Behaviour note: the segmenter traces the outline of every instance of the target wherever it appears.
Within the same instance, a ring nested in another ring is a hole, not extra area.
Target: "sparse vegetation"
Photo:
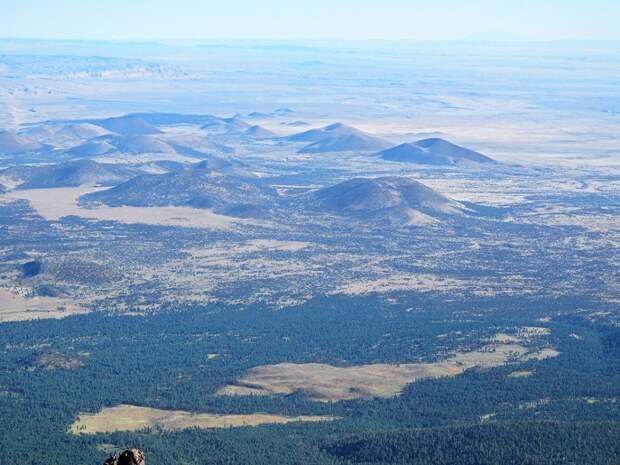
[[[147,430],[157,432],[183,430],[192,428],[207,429],[216,429],[242,427],[250,427],[273,424],[283,424],[297,422],[309,422],[332,421],[337,418],[326,416],[301,416],[289,417],[278,415],[259,413],[226,415],[203,413],[193,413],[182,411],[164,410],[128,405],[121,405],[107,408],[95,414],[81,414],[69,429],[72,434],[86,434],[109,433],[121,431],[136,431]]]
[[[120,448],[139,446],[156,465],[436,465],[616,465],[620,446],[620,165],[617,158],[618,53],[616,44],[387,44],[276,44],[95,43],[0,40],[0,464],[59,465],[98,463]],[[125,112],[158,108],[185,108],[184,113]]]

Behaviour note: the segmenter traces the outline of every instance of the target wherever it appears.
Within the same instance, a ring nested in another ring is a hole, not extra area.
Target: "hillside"
[[[259,125],[255,125],[250,127],[246,130],[244,132],[245,135],[250,137],[254,139],[267,139],[276,137],[275,133]]]
[[[84,185],[114,185],[127,180],[136,174],[136,171],[123,166],[96,163],[90,160],[77,160],[58,164],[34,166],[20,165],[11,167],[0,171],[0,176],[7,177],[18,183],[18,189],[73,187]]]
[[[99,126],[89,123],[70,123],[56,128],[57,130],[53,133],[57,137],[66,139],[85,140],[93,138],[110,134],[110,131]]]
[[[111,144],[118,152],[135,155],[145,153],[176,153],[176,149],[170,144],[151,135],[139,135],[135,136],[127,136],[123,137],[113,136],[105,136],[104,140]]]
[[[41,143],[49,144],[56,147],[70,147],[84,141],[112,133],[111,132],[99,126],[85,122],[46,122],[41,124],[31,125],[23,129],[18,132],[22,136]]]
[[[153,112],[151,113],[133,113],[126,116],[142,119],[141,120],[151,125],[158,126],[177,125],[181,124],[198,125],[203,125],[216,120],[220,119],[219,117],[207,114],[190,114],[168,113]]]
[[[236,116],[228,118],[221,118],[217,117],[213,119],[201,126],[201,129],[209,130],[210,131],[214,130],[220,132],[240,132],[248,129],[252,126],[242,119]]]
[[[419,164],[436,165],[485,164],[489,164],[496,163],[495,160],[475,151],[457,145],[440,138],[430,138],[411,143],[404,143],[394,147],[381,151],[377,155],[383,159],[389,161],[413,163]]]
[[[146,174],[134,178],[111,189],[82,196],[82,203],[102,203],[112,206],[185,206],[212,209],[216,212],[233,216],[252,217],[262,216],[276,198],[275,190],[259,185],[254,179],[222,174],[220,171],[214,171],[201,163],[194,167],[178,172],[155,175]]]
[[[150,135],[141,135],[123,136],[107,135],[96,138],[72,148],[66,152],[73,156],[98,156],[112,154],[124,154],[128,155],[151,154],[173,154],[202,155],[202,153],[185,146],[165,141],[157,137]]]
[[[398,177],[381,177],[372,179],[368,178],[355,178],[317,191],[310,194],[309,203],[320,210],[340,215],[355,217],[362,220],[370,220],[383,219],[395,223],[416,225],[427,224],[436,222],[438,218],[446,215],[461,212],[463,206],[428,187],[410,178]]]
[[[46,148],[44,145],[29,138],[10,131],[0,131],[0,155],[15,155],[24,153],[28,153],[40,151]]]
[[[98,156],[113,152],[117,149],[112,144],[105,139],[96,138],[94,139],[78,145],[66,151],[67,155],[80,157],[89,156]]]
[[[147,122],[138,116],[132,115],[124,115],[126,116],[114,117],[98,120],[90,120],[89,122],[97,126],[101,127],[117,134],[128,136],[156,134],[162,133],[162,131],[155,126]]]
[[[389,142],[383,140],[368,134],[355,128],[339,123],[335,123],[318,129],[312,129],[286,137],[286,140],[294,142],[308,142],[310,143],[298,151],[301,153],[316,153],[333,152],[356,151],[374,151],[383,149],[389,146]]]

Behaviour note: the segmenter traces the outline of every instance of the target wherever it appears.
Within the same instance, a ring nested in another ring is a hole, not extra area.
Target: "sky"
[[[119,40],[247,39],[288,40],[318,39],[323,40],[371,40],[375,39],[452,40],[620,40],[620,0],[320,0],[16,0],[0,0],[0,37],[31,38]]]

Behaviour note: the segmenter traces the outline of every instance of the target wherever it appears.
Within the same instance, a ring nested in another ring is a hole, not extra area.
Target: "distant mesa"
[[[316,153],[333,152],[356,151],[374,151],[381,150],[391,145],[386,141],[349,126],[339,123],[335,123],[318,129],[313,129],[289,136],[286,139],[293,142],[309,142],[309,144],[301,149],[298,153]]]
[[[430,138],[411,143],[404,143],[386,150],[380,151],[377,155],[383,159],[388,161],[412,163],[430,165],[449,165],[472,164],[493,164],[498,162],[480,153],[460,146],[440,138]]]
[[[283,116],[290,115],[295,113],[295,111],[289,108],[285,107],[281,108],[279,108],[273,111],[273,114],[277,116]]]
[[[294,113],[294,111],[288,108],[279,108],[269,113],[254,111],[249,113],[244,117],[251,119],[270,119],[276,117],[280,117],[287,116]]]
[[[193,125],[203,125],[215,120],[221,119],[219,117],[207,114],[189,114],[167,113],[157,113],[154,112],[150,113],[133,113],[126,116],[138,118],[151,125],[158,126],[171,126],[184,124]]]
[[[38,152],[49,148],[49,147],[33,140],[28,137],[16,134],[15,132],[9,131],[0,131],[0,155],[15,155]]]
[[[274,115],[270,113],[256,112],[255,110],[254,112],[248,113],[245,117],[249,119],[269,119],[274,117]]]
[[[115,117],[99,120],[92,120],[88,122],[120,135],[129,136],[159,134],[163,132],[160,129],[153,125],[147,122],[141,117],[134,115],[124,115],[126,116]]]
[[[275,133],[259,125],[255,125],[248,128],[244,133],[248,136],[255,139],[268,139],[277,137]]]
[[[377,220],[406,225],[422,225],[436,223],[448,215],[459,214],[464,210],[463,205],[410,178],[389,176],[376,178],[356,178],[310,193],[310,204],[320,210],[338,215],[354,217],[361,220]]]
[[[299,127],[310,126],[310,124],[304,121],[298,120],[299,121],[282,122],[281,125],[291,126],[295,127]]]
[[[147,174],[141,175],[110,189],[89,194],[80,198],[83,203],[102,203],[112,206],[140,206],[144,207],[163,206],[183,206],[210,209],[217,213],[244,217],[253,216],[253,211],[261,217],[265,216],[262,205],[271,205],[278,195],[272,188],[260,185],[256,180],[251,178],[225,174],[210,168],[208,162],[177,172],[155,175]]]
[[[33,166],[23,165],[14,166],[0,171],[0,176],[9,178],[16,182],[18,189],[34,189],[45,188],[76,187],[86,185],[116,185],[136,175],[137,171],[120,165],[103,164],[88,160],[78,160],[58,164]]]

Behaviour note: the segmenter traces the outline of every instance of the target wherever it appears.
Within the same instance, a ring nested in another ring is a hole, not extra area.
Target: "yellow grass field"
[[[511,361],[538,360],[556,356],[560,353],[552,349],[545,349],[535,352],[529,352],[527,348],[516,343],[488,345],[476,351],[457,353],[443,361],[431,363],[395,364],[372,364],[347,367],[336,367],[328,364],[310,363],[305,364],[285,363],[255,367],[233,385],[225,386],[218,391],[218,395],[274,395],[301,392],[312,400],[329,402],[353,399],[367,399],[375,397],[391,397],[399,395],[408,384],[425,379],[456,376],[471,368],[491,368],[500,366]]]
[[[20,190],[12,191],[0,197],[0,200],[9,201],[21,199],[28,200],[37,213],[47,220],[54,221],[66,216],[73,215],[84,218],[105,221],[115,221],[128,224],[134,224],[139,223],[153,225],[178,226],[197,228],[225,230],[231,230],[236,226],[253,223],[248,220],[235,218],[217,214],[208,209],[196,209],[188,207],[133,207],[129,206],[111,207],[101,205],[95,208],[83,208],[78,205],[79,196],[100,190],[102,188],[82,187],[76,188],[61,188]]]
[[[301,416],[291,417],[262,413],[235,415],[226,415],[202,413],[193,413],[184,411],[166,410],[130,405],[118,405],[118,406],[106,408],[96,414],[81,414],[68,430],[73,434],[87,434],[108,433],[120,431],[137,431],[149,428],[149,429],[170,431],[192,428],[202,428],[206,429],[242,427],[299,422],[309,422],[332,421],[338,419],[334,417],[324,416]]]
[[[14,321],[21,321],[39,319],[54,319],[63,318],[75,314],[87,313],[88,310],[65,299],[39,296],[27,298],[20,295],[8,289],[0,289],[0,323]]]

